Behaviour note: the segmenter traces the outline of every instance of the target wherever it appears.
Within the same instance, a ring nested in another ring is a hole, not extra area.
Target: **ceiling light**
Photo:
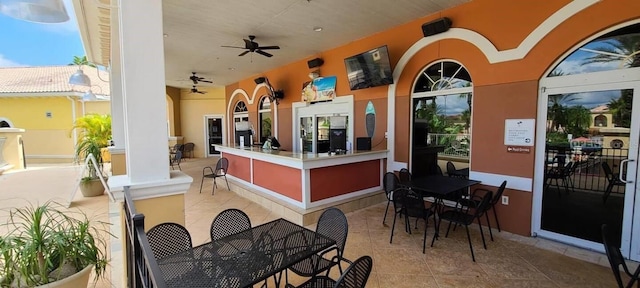
[[[86,74],[85,75],[81,69],[77,69],[79,70],[70,76],[69,80],[69,84],[76,85],[87,86],[91,86],[91,82],[88,76]]]
[[[314,26],[313,31],[317,32],[321,32],[323,29],[324,28],[317,26],[319,27],[315,27]]]
[[[32,22],[45,23],[59,23],[68,21],[70,19],[66,9],[62,0],[2,0],[0,3],[0,12],[6,15],[14,18]]]
[[[162,35],[164,36],[162,37],[167,38],[169,35],[165,33],[165,34]]]
[[[232,67],[230,67],[229,66],[228,70],[232,71],[236,69]]]

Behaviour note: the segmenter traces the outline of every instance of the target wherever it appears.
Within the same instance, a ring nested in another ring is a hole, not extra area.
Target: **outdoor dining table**
[[[158,260],[158,264],[168,287],[223,287],[227,288],[242,287],[250,287],[275,275],[300,261],[335,245],[335,241],[325,236],[284,219],[277,219],[233,235],[197,246],[190,250],[169,256]]]

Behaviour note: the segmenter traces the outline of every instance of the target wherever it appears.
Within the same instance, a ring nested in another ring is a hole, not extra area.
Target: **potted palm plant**
[[[98,169],[89,163],[86,176],[82,178],[80,185],[80,190],[85,197],[90,197],[104,194],[104,188],[97,174],[105,175],[102,169],[106,151],[112,136],[111,127],[111,116],[107,114],[88,114],[76,119],[73,128],[79,130],[80,134],[75,149],[75,156],[77,162],[83,161],[91,154],[95,157],[98,163]]]
[[[91,270],[95,271],[96,280],[103,276],[107,263],[105,238],[108,233],[101,222],[90,222],[84,213],[65,210],[61,205],[51,202],[38,206],[29,206],[21,208],[14,208],[10,210],[6,225],[7,234],[0,236],[0,287],[36,287],[47,285],[44,287],[87,287]]]

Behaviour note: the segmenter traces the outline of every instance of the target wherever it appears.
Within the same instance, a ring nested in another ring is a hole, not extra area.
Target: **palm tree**
[[[576,136],[586,134],[591,123],[591,115],[590,110],[580,105],[581,106],[576,106],[570,107],[566,109],[568,132]]]
[[[73,58],[73,62],[68,64],[69,65],[76,65],[80,66],[84,65],[85,66],[96,67],[96,65],[88,61],[87,57],[85,56],[79,57],[81,56],[74,56]]]
[[[593,63],[605,63],[619,61],[625,61],[621,64],[626,68],[635,67],[640,67],[640,42],[640,35],[634,34],[620,36],[609,40],[602,41],[603,46],[590,50],[588,50],[597,54],[585,59],[586,60],[580,65],[585,65]]]
[[[629,89],[625,89],[627,90],[622,90],[621,95],[618,99],[612,99],[607,105],[609,109],[613,116],[613,123],[618,127],[630,127],[631,121],[631,115],[632,103],[633,91]]]

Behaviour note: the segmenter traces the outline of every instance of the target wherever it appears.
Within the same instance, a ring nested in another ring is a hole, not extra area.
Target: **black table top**
[[[157,260],[168,287],[250,287],[291,266],[299,261],[333,246],[335,242],[327,237],[283,219],[277,219],[246,231],[195,247],[191,250]]]
[[[439,175],[430,175],[410,180],[412,181],[410,183],[411,188],[426,192],[433,194],[440,195],[444,196],[448,194],[471,186],[480,183],[480,181],[461,178],[459,177],[451,177]]]

